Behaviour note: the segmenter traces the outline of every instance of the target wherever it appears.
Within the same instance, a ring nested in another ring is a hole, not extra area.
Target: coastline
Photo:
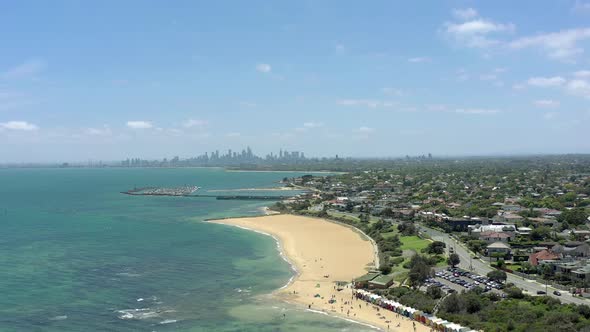
[[[208,222],[236,227],[272,237],[276,241],[280,256],[291,266],[294,274],[284,286],[274,291],[270,295],[283,301],[294,304],[307,311],[337,317],[369,327],[386,331],[413,331],[412,321],[385,310],[380,310],[375,306],[353,298],[351,285],[337,287],[335,282],[339,281],[348,284],[355,278],[374,268],[377,261],[374,242],[368,240],[365,234],[349,226],[336,223],[324,219],[292,215],[274,214],[265,216],[208,220]],[[430,330],[421,324],[416,324],[416,331],[420,332]]]

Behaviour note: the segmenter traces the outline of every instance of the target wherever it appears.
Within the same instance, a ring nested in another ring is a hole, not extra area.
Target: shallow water
[[[0,177],[0,331],[9,331],[316,331],[356,331],[364,329],[358,325],[301,310],[263,295],[285,284],[291,275],[290,266],[279,257],[274,239],[236,228],[200,222],[205,219],[241,215],[257,215],[265,202],[239,201],[219,201],[211,198],[147,197],[128,196],[118,193],[136,186],[166,186],[199,185],[203,191],[275,186],[281,178],[297,174],[228,172],[216,169],[1,169]]]

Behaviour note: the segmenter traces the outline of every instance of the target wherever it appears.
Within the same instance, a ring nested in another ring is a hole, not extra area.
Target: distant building
[[[488,256],[492,256],[495,254],[499,254],[510,255],[511,253],[511,248],[508,244],[501,242],[494,242],[486,247],[486,251]]]
[[[540,262],[545,261],[555,261],[561,259],[561,255],[552,251],[545,249],[542,250],[537,252],[530,255],[529,258],[529,263],[534,266],[538,266]]]

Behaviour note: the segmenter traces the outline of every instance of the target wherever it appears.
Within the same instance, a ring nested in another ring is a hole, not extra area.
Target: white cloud
[[[86,128],[84,131],[85,134],[92,136],[109,136],[113,133],[112,132],[109,126],[105,125],[101,128]]]
[[[483,115],[490,115],[499,113],[501,111],[494,109],[456,109],[455,112],[457,113],[464,114]]]
[[[126,123],[127,127],[134,129],[148,129],[153,128],[153,124],[151,122],[147,121],[129,121]]]
[[[521,83],[515,83],[517,84],[513,84],[512,89],[515,90],[522,90],[526,88],[526,85]]]
[[[0,123],[0,129],[14,130],[27,131],[33,131],[39,129],[37,125],[23,121],[10,121],[8,122]]]
[[[559,101],[551,100],[535,100],[533,103],[535,106],[543,108],[555,108],[560,106],[560,102]]]
[[[256,65],[256,70],[263,73],[268,73],[272,71],[271,65],[265,63],[261,63]]]
[[[492,81],[497,79],[499,77],[495,74],[485,74],[480,76],[480,80],[485,81]]]
[[[390,95],[401,96],[405,94],[403,90],[389,87],[386,87],[381,89],[381,91],[385,94]]]
[[[183,123],[183,127],[188,128],[197,127],[201,127],[207,124],[207,121],[201,120],[192,119],[188,119]]]
[[[457,35],[468,35],[485,34],[495,32],[500,32],[513,31],[516,27],[512,24],[506,24],[496,23],[488,20],[482,19],[478,19],[474,20],[461,23],[446,23],[446,32]]]
[[[363,134],[369,134],[374,132],[376,130],[373,128],[368,127],[364,126],[362,126],[355,130],[355,132]]]
[[[21,64],[9,69],[1,74],[0,73],[0,77],[6,79],[19,79],[32,77],[44,70],[46,66],[46,62],[41,59],[30,59]]]
[[[551,33],[541,34],[534,36],[520,38],[510,43],[509,46],[515,49],[534,48],[539,48],[546,52],[548,57],[561,60],[570,61],[576,56],[584,52],[583,48],[578,45],[578,42],[586,39],[590,39],[590,28],[577,28]]]
[[[504,24],[502,23],[497,23],[487,19],[482,18],[472,19],[472,20],[457,22],[445,22],[442,30],[444,34],[452,39],[456,42],[465,46],[475,48],[486,48],[500,43],[500,41],[488,37],[489,34],[498,33],[513,32],[515,29],[515,25],[511,23]]]
[[[372,108],[385,107],[391,107],[396,106],[394,102],[376,100],[364,99],[343,99],[336,102],[340,105],[345,106],[360,106]]]
[[[429,62],[432,60],[428,57],[413,57],[408,59],[408,62],[415,63],[420,63]]]
[[[478,16],[478,14],[476,10],[472,8],[467,8],[463,9],[453,9],[452,13],[455,18],[462,20],[468,20]]]
[[[545,114],[544,112],[543,118],[547,120],[553,119],[553,118],[557,116],[557,113],[555,112],[546,112]]]
[[[446,105],[438,104],[434,104],[430,105],[426,105],[428,106],[426,108],[430,111],[445,111],[447,110],[447,106]]]
[[[580,78],[590,78],[590,70],[580,70],[573,73],[574,76]]]
[[[579,79],[575,79],[568,82],[565,88],[567,92],[573,95],[588,98],[590,98],[590,82],[583,80]]]
[[[322,127],[324,124],[320,122],[307,122],[303,124],[304,128],[309,128],[309,129]]]
[[[532,86],[541,87],[551,87],[562,86],[566,81],[563,77],[557,76],[553,77],[533,77],[527,80],[527,83]]]

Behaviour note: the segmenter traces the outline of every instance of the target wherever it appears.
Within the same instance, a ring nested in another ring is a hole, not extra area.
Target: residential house
[[[534,266],[537,266],[544,261],[553,261],[560,260],[561,258],[561,254],[553,252],[553,251],[546,249],[542,250],[534,253],[529,256],[529,263]]]
[[[511,254],[511,247],[507,243],[501,242],[493,242],[495,243],[489,244],[486,248],[487,256],[494,256],[494,254],[503,254],[507,256]]]
[[[562,254],[563,256],[580,258],[583,257],[590,257],[590,246],[588,243],[575,241],[565,243],[564,245],[556,245],[551,249],[555,252]]]
[[[480,233],[479,239],[488,242],[486,243],[501,242],[506,243],[514,239],[514,237],[513,233],[501,232],[488,231]]]

